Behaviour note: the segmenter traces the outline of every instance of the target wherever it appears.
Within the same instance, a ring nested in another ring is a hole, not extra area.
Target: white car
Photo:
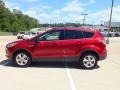
[[[38,33],[36,32],[26,32],[28,33],[24,34],[23,39],[30,39],[38,35]]]
[[[27,33],[25,32],[19,32],[17,35],[18,40],[19,39],[23,39],[23,36]]]
[[[108,32],[104,32],[106,31],[102,32],[104,31],[100,32],[103,37],[107,37],[108,36]]]
[[[109,32],[109,37],[115,37],[115,32]]]

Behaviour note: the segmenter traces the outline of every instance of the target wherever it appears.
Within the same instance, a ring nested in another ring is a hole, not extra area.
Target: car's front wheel
[[[95,54],[87,53],[85,54],[83,54],[80,59],[80,66],[81,64],[82,68],[87,69],[94,69],[97,65],[98,60],[96,55]]]
[[[19,66],[20,67],[26,67],[30,66],[31,62],[31,56],[28,54],[24,52],[19,52],[15,54],[14,58],[13,62],[14,60],[15,65]]]

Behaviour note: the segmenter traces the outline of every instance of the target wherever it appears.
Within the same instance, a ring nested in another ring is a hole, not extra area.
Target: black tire
[[[97,66],[98,63],[98,59],[96,55],[91,53],[86,53],[84,54],[80,57],[79,63],[81,68],[82,67],[83,69],[95,69],[95,67]],[[94,58],[93,60],[92,59],[88,61],[84,60],[87,59],[89,55],[90,56],[90,58]],[[92,63],[93,65],[89,66],[90,65],[90,63]],[[88,63],[89,64],[88,66],[86,64]],[[85,61],[86,61],[86,64],[85,64]],[[91,61],[91,62],[90,62]]]
[[[14,56],[13,58],[13,61],[15,66],[18,66],[18,67],[29,67],[32,61],[32,59],[31,56],[28,53],[25,52],[17,52]],[[20,64],[20,62],[23,62],[23,64]],[[20,59],[20,57],[19,56],[21,56],[22,58]],[[19,58],[20,60],[18,61]],[[24,57],[22,57],[24,55]],[[21,60],[21,61],[20,61]]]

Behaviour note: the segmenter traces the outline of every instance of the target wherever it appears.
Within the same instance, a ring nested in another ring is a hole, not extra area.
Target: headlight
[[[15,43],[10,43],[6,45],[6,48],[10,48],[16,45],[18,43],[13,42]]]

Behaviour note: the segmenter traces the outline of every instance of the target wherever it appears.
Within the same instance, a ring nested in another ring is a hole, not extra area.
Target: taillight
[[[99,33],[99,37],[98,37],[100,42],[104,44],[105,46],[107,43],[107,42],[102,34],[99,32],[98,35]]]

